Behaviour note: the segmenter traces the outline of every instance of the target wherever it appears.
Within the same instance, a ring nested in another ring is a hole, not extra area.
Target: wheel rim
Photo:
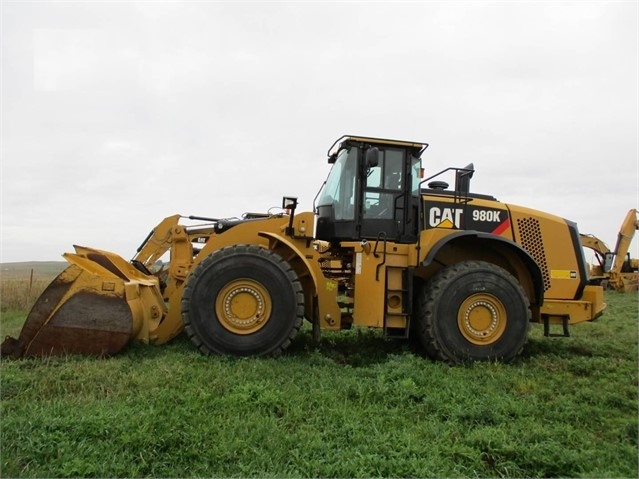
[[[220,324],[227,330],[236,334],[245,335],[254,333],[263,328],[270,318],[272,307],[272,302],[269,294],[262,284],[251,279],[239,279],[229,283],[220,290],[215,302],[215,311]]]
[[[470,295],[460,306],[457,317],[459,329],[462,334],[469,342],[479,345],[486,345],[491,344],[499,340],[503,334],[505,330],[507,322],[507,316],[505,308],[503,304],[499,299],[492,295],[484,293]]]

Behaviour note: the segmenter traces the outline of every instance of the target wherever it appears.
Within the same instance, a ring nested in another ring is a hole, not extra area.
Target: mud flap
[[[126,261],[114,254],[98,250],[76,247],[77,254],[64,255],[72,264],[56,277],[38,299],[29,314],[18,339],[7,337],[0,347],[0,356],[13,358],[72,354],[91,355],[113,355],[122,350],[127,343],[133,339],[149,342],[150,331],[158,325],[164,314],[164,306],[159,289],[157,278],[147,276],[136,270]]]

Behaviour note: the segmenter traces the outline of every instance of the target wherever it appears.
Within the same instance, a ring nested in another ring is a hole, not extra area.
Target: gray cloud
[[[502,3],[416,3],[108,2],[2,3],[2,262],[58,259],[74,242],[111,250],[130,258],[140,241],[162,217],[176,213],[212,216],[233,216],[278,205],[283,194],[298,195],[303,208],[308,208],[328,171],[324,152],[337,137],[347,133],[427,141],[432,145],[423,157],[428,172],[475,162],[474,189],[497,196],[500,200],[553,212],[578,222],[582,231],[595,234],[612,245],[626,210],[637,205],[637,3]]]

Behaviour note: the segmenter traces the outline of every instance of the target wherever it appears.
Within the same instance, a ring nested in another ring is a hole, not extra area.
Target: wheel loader
[[[602,287],[590,283],[576,223],[529,208],[502,203],[491,195],[470,192],[473,165],[445,169],[425,178],[421,157],[428,143],[343,135],[328,150],[329,174],[315,198],[312,212],[296,212],[297,198],[284,197],[281,210],[265,214],[251,213],[232,219],[171,215],[158,224],[145,239],[130,262],[111,252],[80,246],[64,256],[70,264],[45,290],[33,307],[18,338],[6,338],[1,347],[2,355],[14,358],[63,354],[113,355],[133,340],[160,345],[184,332],[202,353],[245,356],[278,355],[293,341],[304,320],[309,321],[314,338],[319,339],[321,331],[356,327],[379,328],[387,338],[414,338],[429,357],[453,363],[481,360],[513,361],[525,347],[531,322],[543,324],[546,335],[569,336],[569,325],[598,318],[605,309]]]

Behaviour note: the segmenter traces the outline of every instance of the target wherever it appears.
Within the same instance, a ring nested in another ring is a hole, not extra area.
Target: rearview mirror
[[[369,147],[365,153],[365,160],[366,168],[372,168],[378,166],[379,162],[379,149],[376,147]]]

